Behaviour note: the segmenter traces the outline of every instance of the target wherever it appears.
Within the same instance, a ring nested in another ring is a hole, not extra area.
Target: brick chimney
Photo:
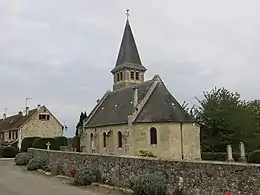
[[[133,105],[135,108],[138,104],[138,89],[136,88],[134,88],[134,96],[133,100],[134,98]]]
[[[30,114],[29,113],[29,107],[27,105],[26,110],[26,115]]]
[[[39,103],[37,106],[37,110],[38,110],[42,107],[41,106]]]
[[[4,113],[3,116],[3,120],[6,119],[6,113]]]

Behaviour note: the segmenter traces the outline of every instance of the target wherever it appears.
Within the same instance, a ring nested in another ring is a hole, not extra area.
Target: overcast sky
[[[215,1],[203,0],[141,0],[15,0],[0,0],[0,89],[0,115],[7,108],[7,114],[14,114],[25,107],[25,97],[34,98],[28,101],[29,107],[34,107],[38,104],[44,104],[64,123],[69,126],[69,135],[73,135],[81,110],[89,113],[96,102],[107,90],[112,88],[112,77],[110,70],[114,67],[125,23],[125,9],[130,8],[130,22],[143,64],[147,68],[146,79],[152,78],[154,74],[159,74],[172,94],[181,102],[186,101],[192,104],[196,103],[194,96],[202,97],[202,92],[211,89],[215,86],[228,88],[230,90],[239,92],[244,99],[260,98],[260,54],[260,0],[221,0]]]

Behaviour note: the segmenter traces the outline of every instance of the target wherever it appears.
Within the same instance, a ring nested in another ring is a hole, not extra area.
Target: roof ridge
[[[15,114],[13,114],[8,116],[7,115],[5,119],[1,118],[0,119],[0,120],[4,120],[10,118],[10,117],[19,116],[19,112],[23,112],[21,111],[20,111]],[[36,110],[38,108],[34,108],[30,110],[28,111],[30,112]]]

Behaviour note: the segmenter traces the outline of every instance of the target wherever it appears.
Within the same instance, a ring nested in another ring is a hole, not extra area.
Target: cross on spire
[[[126,16],[128,21],[130,15],[129,12],[131,10],[127,9],[126,12]]]

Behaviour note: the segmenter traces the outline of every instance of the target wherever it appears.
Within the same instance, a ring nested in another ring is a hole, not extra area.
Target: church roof
[[[116,63],[115,67],[112,71],[112,73],[115,69],[126,66],[143,70],[145,71],[146,69],[142,64],[138,51],[133,34],[131,28],[130,24],[128,19],[127,19],[124,31],[123,36],[120,47]]]
[[[156,85],[151,95],[147,95],[149,90],[156,81],[157,76],[152,79],[145,82],[127,87],[107,93],[107,95],[102,98],[100,102],[91,113],[89,118],[84,125],[87,127],[92,127],[123,124],[128,124],[128,115],[133,113],[135,109],[133,105],[134,91],[133,87],[138,89],[138,102],[140,103],[143,99],[148,97],[147,101],[136,118],[134,122],[135,123],[166,122],[193,122],[193,118],[183,110],[181,106],[168,90],[161,80]]]

